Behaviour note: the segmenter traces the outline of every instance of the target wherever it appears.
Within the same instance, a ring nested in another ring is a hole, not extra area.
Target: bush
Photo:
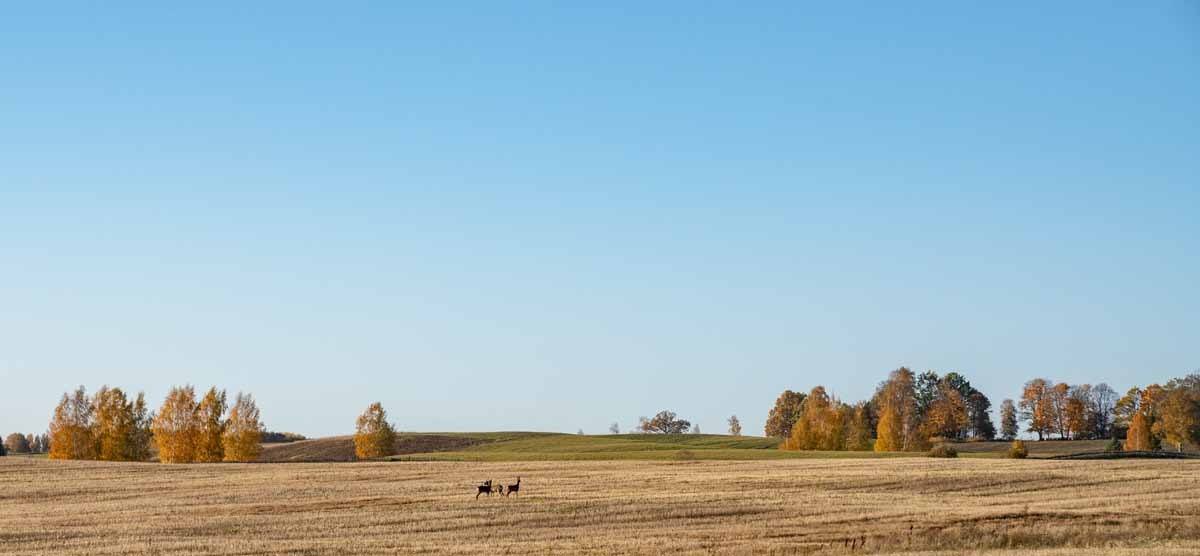
[[[1025,443],[1021,440],[1014,440],[1008,452],[1008,457],[1014,459],[1025,459],[1028,455],[1028,451]]]
[[[1119,452],[1123,451],[1122,442],[1118,439],[1114,437],[1109,442],[1105,447],[1105,452]]]
[[[958,451],[952,446],[948,444],[938,444],[931,449],[927,454],[928,457],[945,458],[958,458]]]

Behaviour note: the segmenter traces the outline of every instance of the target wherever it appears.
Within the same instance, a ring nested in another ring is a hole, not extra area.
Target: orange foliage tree
[[[1151,428],[1147,418],[1143,413],[1139,412],[1133,416],[1128,429],[1125,444],[1125,451],[1137,451],[1152,450]]]

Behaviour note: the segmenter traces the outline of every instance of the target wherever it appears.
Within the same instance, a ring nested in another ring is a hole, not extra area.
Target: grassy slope
[[[764,437],[683,434],[675,435],[651,435],[637,434],[615,435],[577,435],[550,433],[490,433],[488,442],[483,442],[464,449],[420,454],[404,454],[393,457],[397,460],[494,461],[622,460],[752,460],[775,459],[900,457],[913,454],[879,454],[871,452],[831,452],[817,451],[799,452],[778,450],[778,440]]]
[[[489,433],[407,433],[399,435],[395,460],[416,461],[549,461],[582,460],[755,460],[771,459],[911,457],[924,455],[919,453],[830,452],[818,451],[795,452],[779,450],[776,439],[749,436],[735,437],[720,435],[645,435],[639,434],[586,436],[556,433],[518,432],[493,432]],[[265,446],[263,461],[349,461],[353,459],[353,445],[351,437],[344,436]],[[1032,458],[1103,450],[1106,441],[1049,441],[1045,442],[1026,442]],[[955,444],[962,457],[1004,457],[1009,445],[1006,441]]]

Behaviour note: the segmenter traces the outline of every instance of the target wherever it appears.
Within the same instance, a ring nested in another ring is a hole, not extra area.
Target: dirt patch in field
[[[258,461],[279,463],[284,462],[343,462],[355,460],[353,436],[339,436],[286,443],[265,445]],[[399,435],[395,444],[397,454],[413,454],[459,450],[484,442],[481,440],[468,437],[443,435],[424,434],[420,435]]]

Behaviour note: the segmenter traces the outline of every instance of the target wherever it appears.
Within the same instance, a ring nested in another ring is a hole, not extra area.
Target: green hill
[[[868,452],[784,451],[778,449],[778,440],[764,437],[693,434],[664,435],[654,434],[595,435],[528,432],[492,432],[488,433],[404,433],[397,435],[396,454],[388,459],[404,461],[519,461],[590,460],[740,460],[812,458],[920,457],[923,453],[880,453]],[[354,461],[353,439],[350,435],[278,444],[266,444],[260,461],[274,462]],[[1027,445],[1031,458],[1045,458],[1077,453],[1102,451],[1106,441],[1028,441]],[[954,444],[962,458],[997,458],[1005,456],[1010,443],[998,442],[969,442]]]

